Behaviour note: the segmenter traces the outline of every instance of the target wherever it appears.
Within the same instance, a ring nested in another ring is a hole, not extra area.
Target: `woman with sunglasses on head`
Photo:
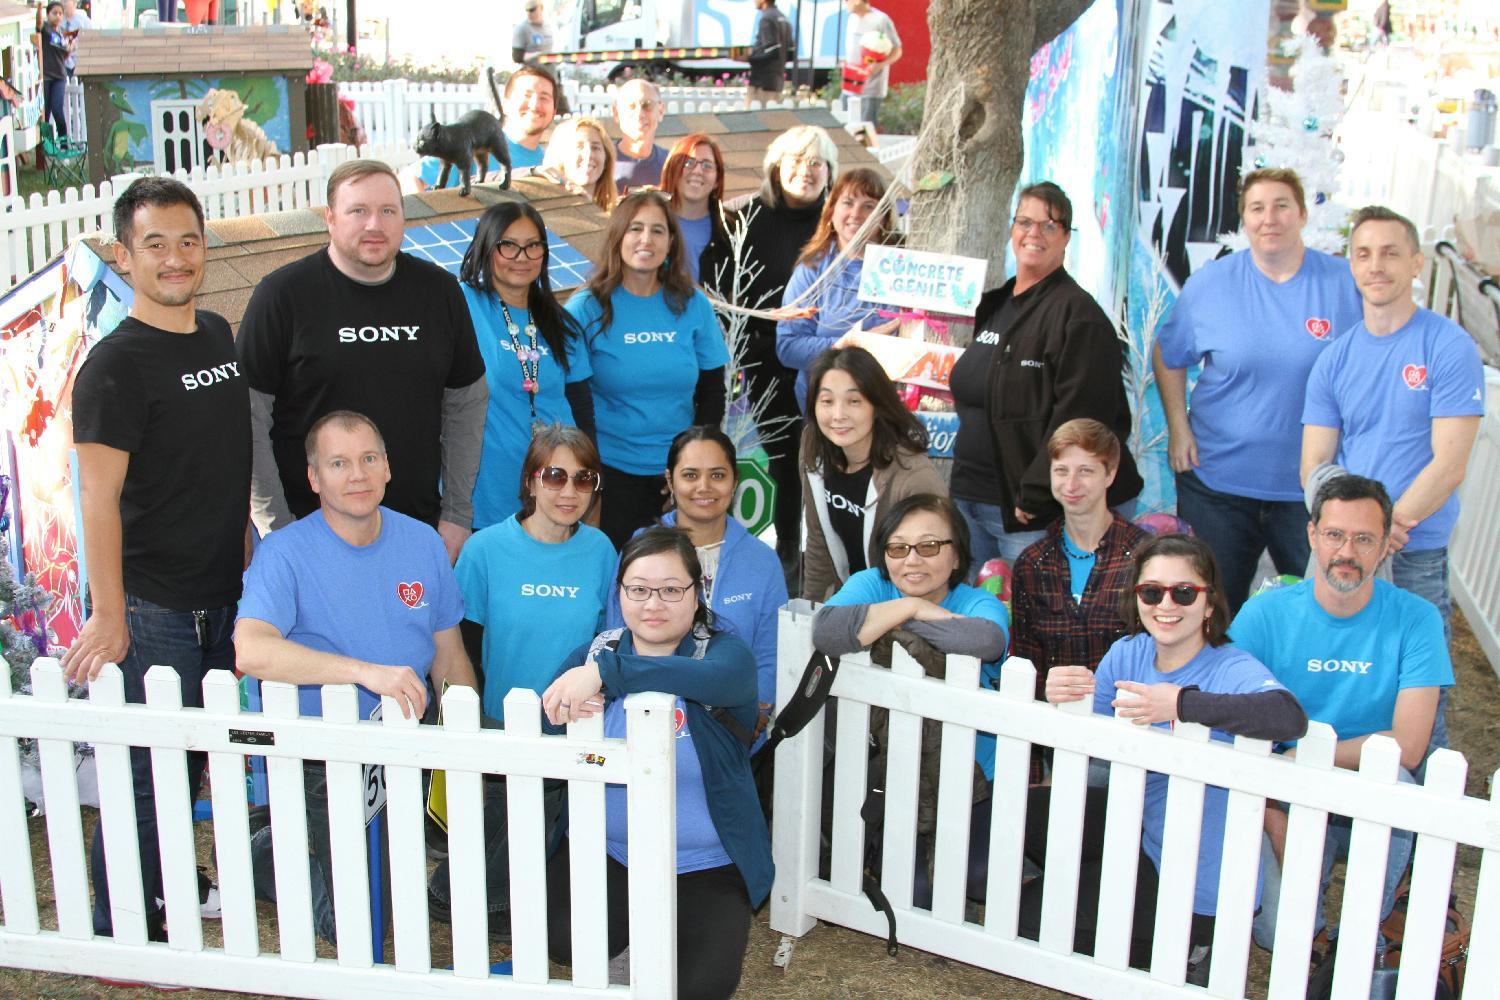
[[[894,386],[877,360],[860,347],[824,351],[809,368],[807,407],[812,418],[803,429],[801,455],[806,533],[802,596],[815,602],[824,601],[855,573],[878,564],[880,550],[874,543],[874,528],[897,501],[919,493],[947,494],[947,488],[927,454],[927,430],[901,402]]]
[[[885,183],[874,170],[858,167],[841,174],[825,202],[814,234],[803,248],[782,299],[784,305],[814,308],[816,313],[780,320],[777,325],[777,356],[783,364],[798,371],[796,390],[799,407],[804,407],[808,366],[825,350],[839,345],[844,334],[872,322],[871,333],[892,333],[899,325],[899,320],[881,321],[875,306],[860,301],[859,293],[864,250],[868,244],[885,244],[894,237],[895,214],[887,208],[870,231],[860,238],[860,231],[875,212],[886,191]],[[801,301],[815,284],[820,287],[810,300]]]
[[[744,640],[754,652],[757,663],[759,714],[756,725],[755,751],[764,743],[765,731],[775,699],[778,615],[788,598],[784,577],[774,550],[739,524],[730,513],[738,481],[736,448],[720,428],[699,425],[679,432],[668,451],[666,477],[672,509],[663,516],[660,524],[686,532],[699,558],[705,601],[721,625]],[[612,591],[606,620],[613,627],[623,623],[618,591]]]
[[[715,258],[722,260],[730,253],[722,203],[724,192],[724,159],[717,141],[707,134],[695,133],[679,139],[669,152],[661,174],[661,190],[667,194],[683,235],[688,267],[695,282],[704,283],[700,267],[711,246]]]
[[[974,543],[973,562],[975,568],[998,556],[1012,563],[1062,512],[1051,492],[1047,441],[1061,423],[1084,416],[1102,422],[1122,443],[1130,440],[1131,415],[1122,377],[1124,359],[1113,321],[1062,266],[1072,230],[1072,206],[1064,191],[1049,181],[1022,189],[1010,233],[1016,276],[981,298],[975,317],[973,342],[954,365],[949,379],[958,419],[950,489],[969,522]],[[1120,508],[1138,496],[1143,484],[1127,448],[1106,497],[1110,508]]]
[[[1093,673],[1083,666],[1055,665],[1046,677],[1046,699],[1054,705],[1091,698],[1095,713],[1128,718],[1138,725],[1168,728],[1178,720],[1210,726],[1212,739],[1230,743],[1236,735],[1279,741],[1298,739],[1306,730],[1308,717],[1294,696],[1253,656],[1228,644],[1229,611],[1213,552],[1203,540],[1177,533],[1153,537],[1138,549],[1122,615],[1131,634],[1115,642]],[[1205,985],[1217,898],[1228,792],[1209,785],[1204,797],[1188,974],[1189,982]],[[1131,964],[1149,966],[1168,787],[1167,776],[1151,772],[1146,779],[1141,850],[1138,861]],[[1102,862],[1106,788],[1088,789],[1074,949],[1085,954],[1093,953]],[[1043,864],[1050,788],[1033,789],[1027,812],[1027,856]],[[1035,939],[1039,930],[1044,875],[1022,889],[1021,934]]]
[[[540,214],[525,202],[509,201],[490,206],[482,215],[460,269],[460,285],[471,314],[485,367],[489,396],[480,462],[473,494],[473,525],[475,532],[506,519],[520,507],[514,486],[535,427],[556,422],[580,427],[591,439],[594,435],[594,407],[589,385],[591,371],[580,325],[557,301],[551,289],[546,231]]]
[[[663,512],[663,470],[671,440],[682,427],[697,424],[719,425],[725,413],[724,367],[729,360],[721,327],[707,298],[694,286],[686,265],[682,236],[666,198],[657,191],[642,191],[626,196],[615,209],[605,233],[605,258],[584,287],[571,297],[566,308],[584,329],[589,354],[600,451],[611,494],[602,507],[601,527],[614,545],[621,546],[635,529],[653,523]]]
[[[623,546],[616,581],[624,628],[607,630],[573,651],[542,699],[550,723],[560,725],[602,712],[606,738],[626,735],[625,696],[642,691],[666,692],[677,696],[676,797],[678,991],[683,997],[716,998],[732,996],[739,982],[753,909],[769,894],[773,870],[769,834],[758,803],[749,763],[749,748],[757,717],[756,663],[750,648],[737,635],[718,629],[703,593],[703,575],[692,540],[682,531],[657,526],[641,532]],[[608,953],[616,956],[629,944],[626,788],[613,785],[606,789],[606,869]],[[558,849],[548,864],[548,941],[553,961],[571,962],[570,854]]]
[[[601,532],[581,522],[600,497],[602,484],[598,454],[590,439],[578,429],[555,423],[539,428],[527,449],[520,471],[519,511],[502,522],[474,533],[461,551],[455,570],[466,611],[460,629],[471,661],[478,666],[483,718],[504,726],[504,700],[511,690],[524,687],[542,694],[555,675],[557,662],[600,629],[611,590],[616,552]],[[504,782],[486,778],[486,866],[492,931],[509,931],[509,866]],[[430,881],[430,897],[436,914],[446,915],[451,898],[447,859],[440,862]],[[561,786],[546,790],[549,826],[561,804]]]

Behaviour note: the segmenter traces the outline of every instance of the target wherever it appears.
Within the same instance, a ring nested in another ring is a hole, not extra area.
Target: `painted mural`
[[[90,347],[124,320],[133,292],[86,244],[76,243],[0,301],[0,429],[14,450],[14,514],[19,524],[21,569],[36,574],[37,582],[56,598],[48,611],[49,640],[56,645],[69,646],[81,626],[80,569],[77,558],[77,505],[70,467],[72,380]]]
[[[291,137],[287,79],[280,76],[249,76],[158,79],[132,79],[98,83],[105,97],[101,130],[105,138],[100,147],[105,162],[105,173],[111,175],[153,165],[153,129],[160,126],[151,119],[151,103],[158,100],[199,100],[211,89],[231,90],[247,105],[246,117],[255,122],[280,150],[294,149]]]

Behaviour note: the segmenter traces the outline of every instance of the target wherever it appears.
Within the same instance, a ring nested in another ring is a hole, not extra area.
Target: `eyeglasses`
[[[715,160],[711,158],[700,159],[692,157],[688,157],[683,160],[683,167],[684,173],[698,169],[702,169],[706,172],[717,172],[717,164]]]
[[[1134,589],[1135,596],[1143,604],[1153,607],[1161,604],[1165,596],[1170,595],[1174,604],[1180,607],[1187,607],[1196,603],[1199,594],[1209,592],[1212,587],[1181,583],[1166,587],[1156,584],[1139,584]]]
[[[924,540],[915,544],[899,543],[890,543],[885,546],[884,551],[887,557],[893,559],[905,559],[914,548],[921,557],[930,558],[939,554],[943,546],[953,544],[952,538],[944,540]]]
[[[1331,551],[1336,552],[1342,548],[1346,542],[1352,541],[1353,547],[1356,552],[1362,554],[1367,554],[1375,550],[1382,540],[1369,532],[1359,532],[1351,535],[1340,529],[1334,528],[1318,529],[1317,535]]]
[[[665,603],[679,603],[691,588],[672,585],[652,588],[642,585],[624,585],[621,589],[627,599],[633,602],[640,603],[645,601],[653,594],[658,595]]]
[[[596,470],[582,469],[570,475],[566,469],[552,466],[539,469],[533,476],[542,482],[543,487],[551,491],[561,491],[570,478],[580,492],[591,493],[602,488],[600,475]]]
[[[1047,237],[1052,237],[1063,231],[1063,227],[1054,221],[1050,220],[1035,220],[1022,216],[1017,216],[1012,219],[1012,226],[1017,230],[1023,233],[1029,233],[1035,228],[1039,227],[1042,234]]]
[[[501,258],[512,260],[517,259],[523,252],[527,259],[535,260],[544,256],[547,244],[543,241],[533,241],[523,245],[507,239],[501,239],[496,246]]]

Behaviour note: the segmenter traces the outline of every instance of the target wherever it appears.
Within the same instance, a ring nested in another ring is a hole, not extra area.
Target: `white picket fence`
[[[421,727],[387,699],[383,724],[357,721],[357,692],[350,686],[324,688],[324,720],[299,718],[296,686],[265,684],[265,714],[241,713],[236,678],[217,670],[204,683],[205,709],[183,709],[176,673],[160,665],[147,673],[147,706],[124,705],[120,672],[111,665],[92,683],[89,701],[67,699],[58,661],[43,658],[32,669],[34,696],[12,696],[8,673],[0,677],[0,887],[5,911],[0,933],[0,965],[237,991],[253,985],[304,997],[385,997],[596,996],[610,984],[605,925],[605,782],[626,786],[629,804],[630,988],[610,995],[665,998],[676,995],[675,752],[671,696],[645,693],[627,698],[627,739],[603,739],[601,717],[572,724],[566,737],[541,736],[538,698],[531,691],[514,691],[506,698],[506,731],[479,730],[478,698],[467,688],[449,690],[442,727]],[[550,980],[547,940],[543,779],[568,779],[573,980]],[[486,906],[482,774],[507,774],[513,976],[492,975]],[[327,761],[338,960],[316,958],[302,783],[303,760]],[[146,943],[128,754],[130,745],[152,748],[169,939],[166,945]],[[452,968],[433,968],[428,907],[422,768],[446,770],[452,895]],[[262,954],[250,862],[245,773],[246,752],[266,756],[275,852],[279,949]],[[362,766],[384,764],[391,866],[387,878],[393,900],[394,965],[373,958]],[[87,856],[73,768],[73,740],[95,743],[115,937],[96,937],[92,931]],[[208,752],[216,865],[222,902],[223,947],[205,946],[198,907],[194,834],[186,780],[186,750]],[[19,776],[17,737],[39,739],[55,912],[39,897]]]
[[[1460,517],[1449,546],[1452,594],[1492,667],[1500,676],[1500,505],[1495,501],[1500,495],[1500,372],[1487,368],[1487,391],[1486,410],[1460,491],[1461,503]]]
[[[382,145],[372,143],[361,148],[331,143],[313,151],[175,173],[199,196],[208,219],[227,219],[324,205],[328,175],[337,164],[356,156],[381,159],[397,170],[418,159],[408,144]],[[14,286],[82,235],[113,235],[111,214],[116,193],[128,185],[135,175],[123,175],[96,187],[90,184],[60,192],[32,193],[27,201],[16,196],[0,216],[0,292]]]
[[[818,878],[824,743],[823,717],[780,747],[776,764],[774,851],[777,863],[770,921],[774,930],[800,937],[820,919],[884,937],[887,921],[860,892],[870,706],[890,708],[881,884],[896,913],[898,939],[906,945],[1060,990],[1091,997],[1174,998],[1206,995],[1184,982],[1205,783],[1230,789],[1208,996],[1244,997],[1265,799],[1290,802],[1290,824],[1268,993],[1272,1000],[1300,1000],[1305,994],[1324,832],[1330,813],[1353,817],[1353,837],[1344,890],[1334,1000],[1368,998],[1389,830],[1417,832],[1407,928],[1397,996],[1402,1000],[1431,1000],[1457,844],[1483,848],[1464,1000],[1492,996],[1500,968],[1500,798],[1489,802],[1463,796],[1467,762],[1455,751],[1437,751],[1429,761],[1425,786],[1397,785],[1398,747],[1384,736],[1367,741],[1359,772],[1332,768],[1334,740],[1331,729],[1315,723],[1293,762],[1269,755],[1269,742],[1240,738],[1233,747],[1209,742],[1205,727],[1179,723],[1173,735],[1090,714],[1087,702],[1060,709],[1034,699],[1034,672],[1028,661],[1012,659],[1002,667],[1002,691],[977,691],[980,664],[973,658],[949,656],[945,681],[925,678],[919,665],[898,649],[892,670],[871,667],[863,655],[844,658],[833,690],[838,704],[829,879]],[[1170,776],[1152,964],[1149,972],[1128,968],[1128,958],[1146,771]],[[1093,958],[1072,953],[1084,802],[1090,756],[1112,762],[1098,938]],[[1018,938],[1029,755],[1032,744],[1055,747],[1040,942]],[[982,924],[967,919],[965,905],[975,729],[998,733],[986,905]],[[943,723],[931,910],[912,907],[922,719]],[[784,705],[812,652],[810,606],[798,600],[781,611],[777,701]]]

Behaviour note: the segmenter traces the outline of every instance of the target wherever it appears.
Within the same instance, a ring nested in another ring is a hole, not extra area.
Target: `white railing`
[[[406,144],[389,145],[372,143],[360,148],[338,144],[324,145],[313,151],[175,173],[199,196],[208,219],[224,219],[324,205],[328,175],[336,165],[357,155],[382,160],[398,170],[418,158]],[[81,235],[113,235],[111,212],[115,196],[135,175],[123,175],[111,181],[42,194],[34,191],[27,200],[14,196],[0,217],[0,291],[14,286]]]
[[[1398,747],[1379,735],[1367,741],[1359,772],[1333,768],[1333,730],[1315,723],[1293,762],[1270,754],[1269,742],[1239,738],[1233,747],[1210,742],[1204,727],[1179,723],[1172,734],[1090,714],[1086,701],[1062,710],[1034,700],[1034,672],[1028,661],[1012,659],[1001,668],[1001,692],[978,691],[978,660],[949,656],[945,681],[926,678],[917,663],[897,649],[892,670],[871,667],[863,655],[844,658],[833,689],[837,699],[830,877],[818,878],[825,727],[822,716],[777,750],[774,845],[777,867],[770,922],[781,933],[801,936],[820,919],[884,937],[887,920],[860,894],[870,707],[890,709],[881,885],[896,914],[897,938],[907,945],[1063,991],[1093,997],[1169,998],[1205,995],[1184,983],[1205,783],[1230,789],[1208,995],[1244,997],[1265,799],[1290,802],[1289,828],[1268,994],[1274,1000],[1305,996],[1324,833],[1330,813],[1353,817],[1353,836],[1343,899],[1333,996],[1342,1000],[1369,996],[1388,835],[1392,827],[1417,832],[1399,995],[1405,1000],[1432,996],[1457,844],[1484,849],[1472,927],[1473,935],[1464,998],[1489,995],[1500,974],[1500,804],[1463,796],[1467,764],[1460,754],[1440,749],[1429,760],[1425,786],[1397,785]],[[1127,965],[1146,771],[1170,776],[1150,973]],[[1073,953],[1074,921],[1089,756],[1112,762],[1095,957]],[[1055,747],[1039,943],[1018,937],[1029,757],[1032,744]],[[998,732],[986,904],[982,924],[965,915],[975,731]],[[931,910],[912,907],[922,719],[943,723]],[[777,701],[784,705],[812,651],[810,605],[797,601],[781,612]]]
[[[1452,594],[1493,669],[1500,675],[1500,505],[1495,501],[1500,495],[1500,373],[1488,368],[1486,410],[1460,491],[1461,501],[1460,516],[1449,547]]]
[[[86,122],[84,111],[84,93],[82,85],[77,77],[69,76],[65,85],[65,110],[70,139],[80,142],[87,142]]]
[[[57,660],[38,660],[32,671],[35,696],[12,696],[8,674],[0,675],[0,884],[5,911],[0,933],[0,965],[229,990],[263,983],[305,997],[508,996],[594,996],[609,986],[605,915],[605,782],[624,785],[629,795],[631,987],[610,995],[675,996],[676,942],[673,699],[657,693],[629,697],[627,740],[603,740],[601,718],[573,724],[567,737],[542,737],[538,699],[531,691],[514,691],[506,698],[506,731],[480,731],[477,697],[466,689],[449,690],[443,728],[419,726],[388,699],[383,724],[357,721],[357,695],[352,687],[324,688],[324,720],[299,718],[296,686],[265,684],[265,715],[240,712],[236,679],[229,671],[213,671],[204,684],[205,709],[183,709],[175,672],[157,665],[146,675],[147,706],[124,705],[120,672],[110,666],[92,683],[89,701],[68,700]],[[549,980],[543,779],[568,779],[574,960],[571,981]],[[487,926],[482,774],[507,774],[513,975],[492,975]],[[302,783],[303,760],[327,761],[338,960],[316,959]],[[452,969],[433,968],[429,928],[422,768],[446,769],[452,897]],[[129,757],[131,745],[152,748],[169,943],[146,941]],[[261,953],[251,867],[245,777],[245,752],[266,756],[275,849],[279,951]],[[385,765],[395,964],[372,957],[362,766]],[[95,744],[115,936],[99,938],[92,931],[87,855],[72,764],[74,739]],[[198,908],[194,835],[186,779],[186,750],[207,751],[224,946],[205,947]],[[18,766],[17,737],[38,739],[47,806],[46,822],[56,920],[42,920]]]

